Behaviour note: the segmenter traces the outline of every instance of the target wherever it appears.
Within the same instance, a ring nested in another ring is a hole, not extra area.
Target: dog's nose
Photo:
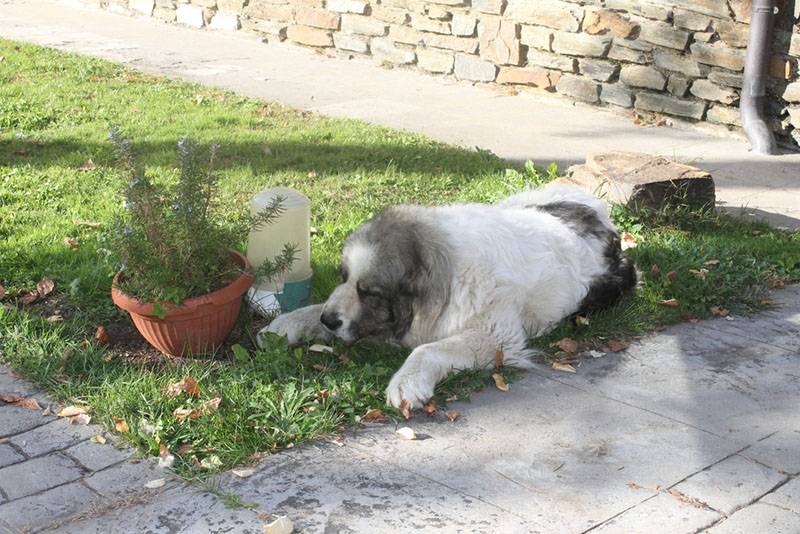
[[[342,325],[343,321],[339,317],[338,313],[332,312],[326,312],[321,315],[320,319],[323,325],[329,329],[329,330],[334,331]]]

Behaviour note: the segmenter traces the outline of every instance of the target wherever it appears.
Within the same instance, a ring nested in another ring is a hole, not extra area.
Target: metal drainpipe
[[[743,129],[751,145],[752,152],[760,154],[774,154],[776,150],[775,138],[763,115],[766,94],[765,87],[765,79],[768,60],[770,56],[774,18],[774,9],[773,0],[753,0],[751,18],[744,70],[743,85],[741,94],[740,107]]]

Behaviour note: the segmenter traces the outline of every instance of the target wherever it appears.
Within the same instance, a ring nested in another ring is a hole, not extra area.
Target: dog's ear
[[[415,260],[412,273],[406,279],[407,291],[414,296],[416,304],[432,313],[431,319],[439,314],[449,301],[450,293],[451,267],[447,247],[432,236],[423,236],[416,232],[414,247]]]

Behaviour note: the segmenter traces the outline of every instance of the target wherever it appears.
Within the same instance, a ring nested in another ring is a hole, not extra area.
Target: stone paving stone
[[[486,502],[471,492],[465,492],[432,480],[440,474],[425,470],[424,477],[348,447],[328,445],[310,445],[268,458],[257,473],[242,480],[232,476],[222,484],[223,490],[238,493],[243,502],[252,502],[271,513],[290,516],[297,532],[419,532],[426,531],[518,534],[548,531],[535,522],[524,519],[511,502],[500,506]],[[506,480],[505,493],[512,494],[520,488]],[[504,501],[507,495],[498,496],[498,501]]]
[[[659,493],[656,497],[651,498],[618,516],[610,520],[591,532],[599,534],[624,534],[652,532],[657,524],[659,532],[668,532],[672,534],[690,534],[707,527],[719,520],[722,516],[713,510],[707,509],[698,509],[690,504],[684,503],[667,493]]]
[[[0,364],[0,393],[24,396],[34,395],[38,391],[33,386],[8,374],[10,370],[7,366]]]
[[[729,515],[739,508],[744,506],[756,500],[787,478],[785,475],[738,455],[734,455],[715,465],[690,477],[676,486],[675,489],[697,499],[715,509]]]
[[[794,478],[773,492],[763,497],[760,502],[773,505],[790,510],[796,513],[800,514],[800,478]]]
[[[65,450],[64,452],[75,459],[86,468],[92,471],[99,471],[129,458],[132,451],[127,449],[119,449],[109,443],[103,444],[96,443],[89,441],[85,441]]]
[[[110,532],[129,533],[145,532],[155,534],[210,534],[214,533],[261,534],[264,523],[255,512],[244,509],[231,509],[226,507],[217,499],[211,495],[188,487],[183,486],[157,495],[152,501],[140,503],[134,508],[118,506],[104,514],[60,526],[58,530],[59,534],[106,534]]]
[[[707,534],[797,534],[800,530],[800,515],[766,504],[756,503],[737,512],[730,517],[703,533]]]
[[[754,444],[740,454],[758,461],[781,471],[795,475],[800,473],[800,430],[789,430],[778,432]]]
[[[8,444],[0,444],[0,468],[19,462],[25,459],[25,457]]]
[[[11,437],[10,441],[30,457],[37,456],[67,447],[89,438],[98,432],[98,428],[90,425],[71,425],[68,420],[62,418],[22,434]]]
[[[29,495],[81,478],[83,471],[74,461],[60,454],[52,454],[47,456],[30,460],[0,469],[0,486],[10,500]]]
[[[132,494],[161,492],[166,488],[154,490],[146,489],[143,485],[152,480],[162,478],[168,478],[169,473],[156,467],[148,461],[141,461],[135,463],[125,462],[98,472],[84,479],[87,486],[106,497],[124,497]]]
[[[0,405],[0,438],[28,431],[33,429],[55,419],[54,417],[45,417],[41,415],[41,412],[7,405]]]
[[[714,433],[745,447],[777,431],[800,429],[800,412],[797,408],[800,388],[800,359],[796,352],[687,323],[675,326],[660,334],[649,336],[643,342],[634,343],[624,352],[585,361],[577,374],[558,373],[551,370],[541,371],[544,375],[594,394],[598,393]],[[740,321],[740,330],[750,332],[748,323]]]
[[[54,523],[89,509],[92,503],[98,499],[96,495],[78,481],[45,491],[47,492],[19,499],[0,505],[0,532],[16,533],[33,531],[49,527]],[[115,531],[107,526],[107,532]]]

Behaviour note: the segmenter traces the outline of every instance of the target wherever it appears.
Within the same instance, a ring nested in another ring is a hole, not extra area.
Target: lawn
[[[489,153],[446,146],[415,134],[319,116],[201,86],[148,76],[107,62],[0,40],[0,181],[0,283],[6,294],[0,307],[0,358],[19,374],[41,385],[62,403],[90,406],[93,419],[152,455],[166,448],[177,457],[175,467],[187,477],[247,462],[254,456],[340,432],[373,408],[383,408],[383,389],[407,353],[389,346],[360,344],[347,350],[337,344],[335,354],[309,352],[307,347],[290,349],[276,340],[264,351],[255,350],[251,337],[259,321],[245,313],[234,334],[235,350],[229,346],[212,360],[166,359],[143,347],[109,297],[111,278],[119,266],[115,251],[107,248],[108,225],[121,206],[122,172],[117,168],[107,134],[115,126],[133,142],[138,157],[157,180],[174,180],[177,166],[176,142],[184,136],[221,146],[217,161],[222,188],[214,202],[233,224],[246,216],[249,197],[266,186],[285,185],[299,189],[312,200],[314,300],[322,301],[337,283],[340,248],[348,232],[385,206],[405,202],[432,204],[460,201],[490,202],[548,178],[548,172],[513,167]],[[557,351],[549,343],[563,337],[572,337],[588,349],[649,331],[661,325],[708,316],[712,306],[724,307],[737,316],[770,304],[764,289],[800,279],[800,236],[712,214],[698,214],[679,209],[664,213],[634,213],[616,206],[614,220],[636,238],[638,245],[630,251],[643,273],[641,290],[611,310],[588,317],[588,325],[566,322],[544,339],[534,341],[550,358]],[[441,401],[491,384],[490,371],[462,373],[446,381],[437,391]],[[198,398],[165,395],[167,386],[188,375],[196,378],[202,391]],[[44,277],[54,280],[55,292],[41,302],[25,306],[19,299]],[[191,408],[220,397],[219,410],[194,420],[179,421],[174,410]],[[108,328],[110,342],[94,339],[99,325]],[[661,304],[675,298],[677,307]]]

